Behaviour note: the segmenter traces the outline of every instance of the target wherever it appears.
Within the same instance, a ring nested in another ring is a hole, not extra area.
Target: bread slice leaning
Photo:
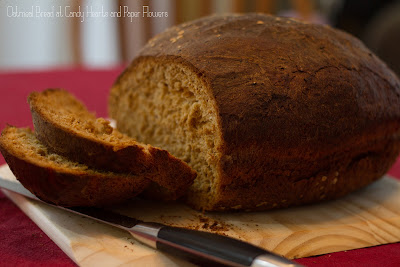
[[[144,178],[100,171],[92,169],[85,165],[77,163],[57,154],[52,153],[37,139],[32,131],[28,128],[19,128],[8,126],[2,132],[0,138],[0,150],[13,173],[22,184],[31,192],[39,198],[47,202],[63,206],[103,206],[123,202],[142,192],[148,186],[149,181]]]
[[[37,138],[45,145],[58,154],[65,156],[75,161],[84,163],[93,168],[120,173],[128,173],[145,177],[153,181],[163,188],[157,190],[163,192],[170,198],[176,198],[186,193],[186,189],[192,184],[197,174],[186,163],[175,157],[165,150],[140,143],[112,128],[107,120],[100,118],[89,112],[85,106],[67,91],[60,89],[49,89],[42,92],[34,92],[28,97],[34,125]]]

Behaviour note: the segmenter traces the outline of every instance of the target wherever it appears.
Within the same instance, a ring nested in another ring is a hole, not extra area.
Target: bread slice
[[[119,173],[127,173],[148,178],[162,187],[159,191],[163,191],[170,198],[176,198],[184,194],[197,175],[188,165],[165,150],[140,143],[112,128],[107,120],[100,118],[89,112],[83,104],[67,91],[60,89],[49,89],[42,92],[31,93],[28,99],[30,105],[33,121],[37,138],[45,145],[58,154],[65,156],[73,160],[97,169]]]
[[[17,178],[25,187],[39,198],[47,202],[63,206],[98,206],[114,204],[125,201],[142,192],[149,185],[149,180],[138,176],[121,175],[109,172],[100,171],[90,168],[86,165],[77,163],[57,154],[51,152],[37,139],[32,131],[28,128],[19,128],[8,126],[2,131],[0,138],[0,150],[13,173]]]

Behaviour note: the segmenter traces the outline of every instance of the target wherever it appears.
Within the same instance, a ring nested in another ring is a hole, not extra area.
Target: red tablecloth
[[[42,72],[16,73],[6,73],[0,74],[0,130],[8,123],[17,126],[32,126],[29,110],[26,99],[29,92],[46,88],[57,88],[61,87],[67,89],[76,95],[79,99],[83,100],[90,110],[96,111],[98,116],[107,116],[107,96],[110,87],[122,69],[96,71],[82,70],[65,70]],[[71,266],[75,265],[37,226],[0,192],[0,266]],[[299,259],[295,261],[307,266],[395,266],[400,265],[400,243],[342,252],[334,253],[321,256]],[[389,173],[400,178],[400,160],[398,160]],[[6,163],[0,154],[0,164]]]

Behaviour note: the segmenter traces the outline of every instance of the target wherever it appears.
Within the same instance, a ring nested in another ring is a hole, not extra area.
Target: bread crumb
[[[324,188],[324,186],[322,186],[321,185],[320,190],[323,190]]]
[[[339,172],[337,170],[335,173],[335,176],[339,176]]]
[[[327,176],[323,176],[321,179],[322,183],[323,182],[327,180]]]
[[[258,23],[256,24],[264,24],[264,22],[260,20],[256,22]]]
[[[338,180],[339,179],[335,178],[332,183],[332,184],[336,184]]]

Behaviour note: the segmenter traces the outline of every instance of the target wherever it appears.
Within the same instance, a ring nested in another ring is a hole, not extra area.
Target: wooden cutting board
[[[124,214],[146,221],[160,222],[171,225],[213,232],[241,239],[290,258],[296,258],[372,246],[400,241],[400,182],[387,176],[379,181],[359,191],[339,200],[320,204],[274,211],[246,213],[201,213],[181,204],[164,204],[137,199],[112,209]],[[5,190],[4,192],[74,261],[81,266],[123,266],[127,265],[148,266],[186,266],[190,265],[175,258],[158,252],[141,244],[124,231],[30,200]],[[17,182],[6,164],[0,167],[0,178]]]

